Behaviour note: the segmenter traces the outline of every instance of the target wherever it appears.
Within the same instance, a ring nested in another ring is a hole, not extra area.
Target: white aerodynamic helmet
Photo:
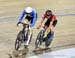
[[[32,8],[30,7],[28,7],[25,9],[27,13],[31,13],[32,12]]]

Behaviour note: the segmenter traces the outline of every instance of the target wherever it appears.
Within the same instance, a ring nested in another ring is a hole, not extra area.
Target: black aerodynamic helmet
[[[52,15],[52,11],[51,10],[47,10],[46,13],[47,16],[51,16]]]

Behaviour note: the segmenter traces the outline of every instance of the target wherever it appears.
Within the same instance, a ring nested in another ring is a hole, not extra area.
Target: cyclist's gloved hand
[[[18,21],[17,26],[19,26],[21,22],[19,22]]]

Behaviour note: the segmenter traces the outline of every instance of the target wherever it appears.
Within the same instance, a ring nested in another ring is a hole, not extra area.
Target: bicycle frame
[[[15,49],[18,50],[20,48],[21,44],[21,43],[25,42],[28,38],[29,26],[29,24],[22,23],[20,24],[23,24],[23,29],[18,33],[15,43]]]
[[[35,42],[36,49],[40,44],[41,47],[42,43],[42,42],[46,42],[48,40],[47,37],[47,36],[49,32],[47,32],[47,29],[46,31],[44,27],[43,27],[40,32],[39,32]],[[44,44],[47,45],[47,44],[48,43]],[[51,30],[50,31],[51,33]],[[49,43],[48,44],[49,46]]]
[[[51,32],[51,28],[49,32],[46,30],[44,26],[43,25],[41,30],[44,30],[44,34],[43,38],[47,37],[47,34]]]
[[[23,29],[22,29],[24,33],[24,40],[23,38],[24,42],[26,40],[28,39],[26,39],[29,31],[29,24],[22,23],[23,25]]]

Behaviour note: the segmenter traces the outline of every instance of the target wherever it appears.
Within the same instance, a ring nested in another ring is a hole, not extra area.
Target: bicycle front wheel
[[[17,39],[15,43],[15,49],[18,50],[19,49],[21,45],[21,41],[20,41]]]
[[[44,30],[41,30],[38,34],[38,35],[35,42],[35,47],[37,48],[41,46],[43,39],[44,34]]]
[[[20,31],[16,39],[15,44],[15,49],[18,50],[20,48],[22,40],[23,40],[23,33],[24,32]]]

